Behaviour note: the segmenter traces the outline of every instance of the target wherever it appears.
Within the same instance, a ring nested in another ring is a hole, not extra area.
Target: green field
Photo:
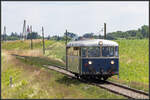
[[[148,39],[143,39],[141,40],[117,40],[115,41],[119,43],[119,67],[120,65],[119,72],[119,79],[118,81],[117,76],[110,78],[109,80],[118,82],[124,84],[126,84],[131,87],[146,91],[150,91],[148,90],[149,82],[149,56]],[[30,41],[24,41],[26,42],[21,41],[17,41],[2,43],[2,52],[14,53],[20,55],[29,56],[31,57],[27,57],[27,61],[21,60],[24,63],[31,65],[38,66],[42,66],[42,64],[54,65],[55,64],[63,66],[65,66],[65,42],[63,41],[52,41],[46,40],[46,45],[47,51],[46,49],[46,53],[43,57],[42,51],[42,47],[41,40],[36,40],[34,41],[33,42],[33,50],[30,49]],[[110,98],[106,96],[105,98]],[[74,97],[77,98],[81,98],[79,97]],[[93,97],[88,97],[91,98],[95,98]],[[2,71],[2,75],[3,77],[3,73]],[[98,97],[96,98],[100,98],[102,97]],[[17,76],[19,75],[14,74]],[[90,94],[85,94],[88,95]]]
[[[149,47],[148,40],[144,39],[142,40],[117,40],[116,42],[120,43],[119,44],[119,67],[120,65],[119,72],[120,80],[115,80],[121,83],[127,84],[128,85],[134,88],[140,89],[148,92],[149,90],[149,58]]]
[[[76,99],[81,98],[79,99],[99,98],[103,98],[108,99],[112,98],[125,99],[125,97],[109,92],[108,91],[95,86],[86,84],[74,79],[71,79],[64,75],[58,72],[42,67],[42,64],[52,64],[51,61],[56,62],[53,60],[48,60],[48,59],[44,57],[39,59],[40,58],[34,57],[28,58],[25,60],[9,55],[8,51],[3,50],[2,55],[2,77],[1,75],[2,82],[1,86],[2,86],[1,92],[3,100],[4,99],[11,99],[9,98],[18,99],[38,99],[42,98],[47,99],[63,99],[72,98]],[[13,82],[12,80],[13,85],[14,86],[10,87],[9,78],[12,77]],[[37,62],[34,61],[36,60]],[[47,62],[49,61],[50,63]]]

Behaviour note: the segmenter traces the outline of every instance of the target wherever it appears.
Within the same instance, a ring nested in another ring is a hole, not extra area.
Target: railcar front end
[[[89,77],[102,79],[105,80],[110,77],[114,75],[118,75],[119,77],[119,47],[117,43],[109,40],[101,40],[97,39],[99,40],[82,41],[70,43],[67,48],[67,70],[70,71],[76,75],[84,78]]]
[[[109,77],[110,77],[114,75],[119,75],[119,61],[118,52],[118,48],[116,45],[115,47],[111,46],[106,46],[108,47],[102,47],[102,49],[99,47],[83,47],[81,53],[82,51],[81,63],[82,61],[81,65],[82,64],[81,70],[81,74],[84,76],[94,76],[99,78],[103,78],[105,80]]]

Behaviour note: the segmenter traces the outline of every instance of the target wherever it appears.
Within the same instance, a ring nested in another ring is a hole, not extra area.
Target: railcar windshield
[[[85,47],[83,48],[82,49],[82,57],[86,57],[87,48]]]
[[[105,57],[114,57],[114,56],[118,57],[118,47],[116,46],[114,47],[102,47],[102,56]]]
[[[114,55],[114,47],[102,47],[102,56],[105,57],[113,57]]]
[[[117,45],[115,48],[115,56],[118,57],[119,55],[119,49]]]
[[[109,47],[109,56],[112,57],[114,56],[114,47]]]
[[[82,50],[82,57],[100,57],[100,47],[83,47]]]
[[[99,57],[100,55],[100,47],[89,47],[88,50],[88,57]]]
[[[100,47],[83,47],[82,50],[82,57],[101,57],[100,54],[102,54],[102,57],[114,57],[114,56],[118,57],[119,53],[118,55],[118,46],[113,47],[115,46],[104,46],[103,48],[102,46],[102,50]]]

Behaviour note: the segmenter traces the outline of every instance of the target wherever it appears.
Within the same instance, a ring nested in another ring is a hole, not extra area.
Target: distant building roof
[[[102,41],[102,45],[105,46],[118,46],[118,43],[110,40],[98,39],[87,39],[89,40],[84,40],[74,41],[67,43],[67,47],[73,46],[74,47],[80,46],[78,47],[83,46],[100,46],[100,41]]]

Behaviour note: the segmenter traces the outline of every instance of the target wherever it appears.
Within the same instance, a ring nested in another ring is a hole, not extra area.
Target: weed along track
[[[138,90],[130,88],[126,86],[120,84],[107,81],[103,82],[99,83],[101,82],[96,82],[96,80],[94,81],[89,81],[82,79],[79,78],[78,80],[85,83],[89,84],[94,85],[107,90],[117,94],[122,95],[128,98],[135,99],[147,99],[149,98],[149,94],[145,92]],[[56,67],[47,65],[42,65],[45,67],[49,69],[51,69],[66,75],[71,78],[77,79],[74,74],[71,74],[73,73],[67,71],[61,67],[59,66]],[[20,58],[25,58],[25,56],[14,55],[12,56],[16,56]]]
[[[116,85],[116,83],[113,83],[106,81],[106,84],[103,84],[91,83],[99,87],[106,89],[110,91],[124,96],[129,98],[136,99],[148,99],[149,98],[149,94],[144,92],[139,92],[139,90],[133,90],[128,87],[125,87],[121,85]]]
[[[87,80],[79,79],[77,80],[79,80],[83,82],[85,82],[89,84],[95,85],[101,88],[106,89],[109,91],[116,93],[120,95],[122,95],[129,98],[136,99],[147,99],[149,98],[149,94],[145,92],[133,89],[119,84],[110,82],[108,81],[100,83],[94,82],[88,82]],[[50,66],[49,66],[43,65],[48,68],[62,73],[73,78],[77,79],[73,74],[61,68]]]

